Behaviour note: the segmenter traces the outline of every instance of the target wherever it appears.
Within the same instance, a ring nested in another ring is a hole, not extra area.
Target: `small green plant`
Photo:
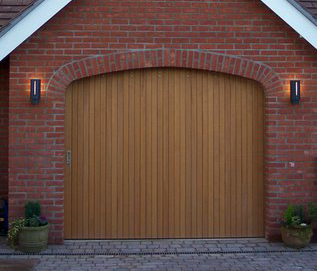
[[[47,217],[41,216],[39,217],[35,215],[34,216],[28,219],[27,218],[26,227],[37,227],[44,226],[48,224],[48,222],[46,218]]]
[[[39,227],[40,221],[39,223],[39,218],[36,216],[31,217],[33,218],[29,218],[28,225],[30,227]]]
[[[21,229],[27,225],[28,221],[28,220],[24,218],[22,219],[18,219],[14,221],[10,224],[10,227],[8,233],[8,242],[9,246],[14,247],[18,245],[18,236]]]
[[[284,214],[284,224],[289,225],[291,225],[293,222],[293,217],[295,212],[294,211],[294,207],[291,205],[289,205],[285,211]]]
[[[285,211],[284,214],[283,225],[287,227],[306,227],[309,223],[310,225],[312,221],[317,218],[317,208],[315,204],[314,203],[310,203],[306,208],[302,205],[289,205]]]
[[[308,211],[310,222],[315,221],[313,220],[317,220],[317,207],[315,203],[309,203],[308,206]]]
[[[28,201],[25,205],[25,217],[26,219],[30,219],[34,217],[35,216],[40,217],[41,215],[41,210],[40,203],[37,201]]]

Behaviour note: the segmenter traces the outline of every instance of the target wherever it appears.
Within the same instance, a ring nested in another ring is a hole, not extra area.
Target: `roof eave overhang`
[[[316,50],[317,48],[317,26],[314,21],[309,18],[302,13],[299,8],[294,5],[288,0],[260,0],[282,19],[291,27],[302,37],[308,41]]]
[[[8,55],[42,26],[62,9],[69,3],[74,0],[44,0],[36,2],[32,7],[22,14],[17,18],[7,27],[0,33],[0,61],[4,59]]]

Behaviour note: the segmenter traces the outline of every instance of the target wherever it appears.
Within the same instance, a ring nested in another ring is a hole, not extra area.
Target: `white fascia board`
[[[260,0],[265,4],[273,11],[290,26],[299,34],[310,43],[313,47],[317,49],[317,26],[290,3],[286,0]]]
[[[0,61],[4,59],[8,55],[16,48],[28,38],[43,25],[50,19],[55,15],[69,3],[74,0],[45,0],[35,7],[25,16],[15,24],[6,32],[0,38]]]

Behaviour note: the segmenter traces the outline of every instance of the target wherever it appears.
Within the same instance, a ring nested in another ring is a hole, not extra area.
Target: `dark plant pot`
[[[44,225],[46,226],[34,227],[25,227],[20,230],[19,235],[19,249],[24,252],[27,253],[38,253],[46,249],[47,249],[48,241],[48,237],[49,225]]]
[[[298,249],[306,247],[310,242],[313,234],[313,231],[311,226],[303,227],[288,227],[282,226],[281,229],[282,239],[284,243],[285,246]]]

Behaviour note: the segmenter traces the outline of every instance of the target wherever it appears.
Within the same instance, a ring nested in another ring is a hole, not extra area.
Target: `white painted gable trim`
[[[2,60],[29,37],[43,25],[69,3],[74,0],[44,0],[33,8],[27,15],[23,17],[8,30],[4,34],[0,36],[0,61]]]
[[[317,49],[317,26],[310,20],[304,15],[294,6],[286,0],[260,0],[265,4],[282,19],[298,33],[302,37],[308,41],[311,45]]]

